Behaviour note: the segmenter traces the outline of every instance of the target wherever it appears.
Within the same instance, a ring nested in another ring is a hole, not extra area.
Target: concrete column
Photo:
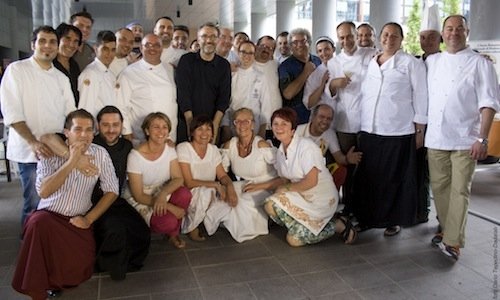
[[[470,7],[470,16],[469,20],[470,31],[469,40],[500,40],[500,33],[498,29],[500,28],[500,19],[497,14],[500,10],[500,1],[496,0],[471,0]]]
[[[295,0],[276,0],[276,30],[277,34],[283,31],[289,31],[294,28],[292,23],[295,11]]]
[[[229,26],[234,29],[234,32],[242,31],[246,33],[250,36],[252,29],[250,26],[252,18],[251,15],[252,9],[251,5],[252,5],[250,1],[238,0],[234,0],[234,19],[233,26]]]
[[[320,36],[328,36],[335,40],[336,32],[335,28],[336,24],[336,1],[326,0],[312,0],[312,19],[314,20],[312,26],[312,31],[313,43]]]
[[[43,0],[32,0],[32,11],[33,25],[35,28],[40,26],[43,25],[44,25],[43,14]]]
[[[382,26],[388,22],[396,22],[400,24],[402,23],[403,12],[402,9],[402,0],[389,0],[391,1],[383,0],[370,0],[370,12],[369,23],[375,28],[377,37],[379,36]]]
[[[52,19],[52,1],[50,0],[43,0],[42,8],[43,12],[43,24],[53,26]]]
[[[234,19],[234,14],[233,16],[234,8],[234,1],[230,0],[221,0],[220,3],[219,14],[219,18],[218,22],[221,27],[227,27],[231,28],[233,27]]]
[[[252,12],[251,15],[251,35],[250,37],[252,41],[257,41],[258,38],[266,34],[270,34],[265,30],[264,26],[265,22],[267,16],[265,12]]]

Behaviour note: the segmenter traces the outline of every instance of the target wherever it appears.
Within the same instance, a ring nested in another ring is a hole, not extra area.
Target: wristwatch
[[[487,138],[478,138],[477,140],[484,146],[488,146],[488,142],[489,142]]]

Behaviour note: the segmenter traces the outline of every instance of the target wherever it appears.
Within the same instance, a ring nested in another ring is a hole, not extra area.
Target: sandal
[[[182,249],[186,247],[186,243],[178,236],[173,236],[169,238],[169,240],[175,248],[180,249]]]
[[[401,227],[398,225],[394,226],[391,226],[386,228],[384,232],[384,236],[394,236],[398,234],[401,230]]]
[[[444,233],[440,232],[436,234],[431,240],[432,245],[435,246],[439,246],[443,239],[443,234]]]
[[[344,217],[339,217],[338,220],[343,223],[345,228],[344,229],[340,234],[342,239],[343,239],[344,243],[349,245],[354,243],[357,239],[358,234],[350,220]],[[352,236],[349,240],[349,238],[351,235],[352,232]]]
[[[207,240],[206,239],[206,238],[200,234],[200,230],[197,228],[194,229],[194,230],[188,233],[189,237],[191,240],[199,242]]]
[[[444,246],[441,250],[446,256],[450,257],[456,261],[457,260],[458,260],[460,254],[460,250],[458,246],[452,246],[442,243],[443,247]]]

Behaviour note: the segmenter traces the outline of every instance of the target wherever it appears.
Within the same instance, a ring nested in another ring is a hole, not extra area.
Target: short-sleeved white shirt
[[[222,163],[222,157],[219,150],[215,145],[209,144],[207,151],[204,157],[200,158],[192,146],[189,142],[183,142],[177,146],[178,159],[180,163],[186,163],[190,164],[190,168],[193,179],[200,180],[212,181],[216,179],[216,169],[218,165]]]
[[[130,173],[142,175],[142,181],[144,186],[157,186],[162,184],[171,179],[170,166],[171,161],[177,159],[177,154],[174,148],[165,145],[165,149],[159,158],[153,161],[147,159],[136,150],[134,149],[129,153],[127,161],[127,172]]]

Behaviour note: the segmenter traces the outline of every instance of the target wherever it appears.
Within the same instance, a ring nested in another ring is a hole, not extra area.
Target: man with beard
[[[161,59],[162,63],[166,63],[171,64],[174,68],[177,67],[180,57],[187,52],[181,48],[177,49],[172,46],[172,41],[174,30],[174,24],[171,18],[167,16],[164,16],[157,19],[153,31],[154,34],[161,38],[162,44],[163,49],[161,55]]]
[[[291,51],[290,47],[288,43],[288,37],[289,33],[287,31],[283,31],[277,36],[278,54],[276,60],[278,63],[278,65],[282,63],[285,60],[291,55]]]
[[[190,124],[193,117],[203,114],[207,115],[213,120],[214,136],[213,142],[216,143],[218,135],[220,123],[225,111],[229,106],[231,91],[231,71],[229,62],[215,53],[216,47],[219,36],[219,30],[212,22],[201,25],[196,36],[200,44],[200,51],[195,53],[188,53],[182,56],[176,70],[177,96],[177,100],[179,107],[179,122],[177,142],[187,141],[189,134],[186,124]]]
[[[135,61],[141,58],[141,54],[140,49],[141,42],[144,36],[144,32],[143,27],[140,23],[136,22],[131,22],[125,27],[132,31],[134,38],[134,43],[131,54],[135,54],[137,56],[131,58],[135,58],[134,61]]]
[[[117,78],[123,70],[125,68],[131,63],[136,62],[136,55],[130,55],[132,52],[134,44],[134,36],[131,30],[127,28],[122,28],[115,32],[116,40],[116,53],[115,57],[111,63],[109,67],[111,71],[115,76]]]
[[[69,149],[63,156],[42,157],[37,168],[36,189],[41,199],[36,211],[31,214],[27,220],[24,232],[24,236],[11,286],[17,291],[30,296],[34,299],[46,299],[48,295],[54,295],[52,291],[79,285],[92,276],[95,257],[95,243],[92,231],[92,225],[114,202],[119,192],[118,182],[112,162],[105,149],[92,143],[94,130],[94,120],[92,115],[83,109],[69,113],[64,124],[64,131]],[[89,175],[90,171],[82,174],[77,168],[78,163],[83,156],[91,156],[97,171],[93,175]],[[94,187],[99,179],[103,193],[96,205],[92,206],[91,197]]]
[[[186,50],[187,52],[189,37],[189,29],[187,26],[183,25],[176,25],[174,28],[172,43],[172,47],[179,49]]]
[[[149,251],[150,239],[150,230],[142,217],[124,198],[123,193],[126,182],[127,158],[129,153],[133,147],[131,142],[121,136],[123,117],[119,109],[114,106],[106,106],[97,113],[97,124],[98,134],[93,138],[93,143],[104,147],[110,155],[119,184],[119,193],[118,198],[94,224],[94,235],[96,242],[96,262],[95,267],[97,272],[109,272],[111,279],[116,280],[121,280],[125,278],[127,272],[137,271],[143,266],[143,262]],[[44,140],[57,156],[67,155],[69,149],[57,135],[45,135]],[[96,206],[103,193],[99,180],[94,188],[92,195],[92,203]]]
[[[375,42],[376,36],[374,28],[369,24],[367,23],[363,23],[357,27],[357,43],[359,47],[368,48],[375,48]]]
[[[262,80],[269,83],[269,91],[270,95],[269,99],[272,99],[273,105],[277,109],[282,108],[282,103],[281,96],[279,88],[278,65],[277,61],[273,59],[273,54],[276,46],[274,38],[270,36],[266,35],[259,38],[256,45],[255,60],[254,65],[255,69],[261,71],[264,77]],[[272,133],[269,125],[266,129],[266,138],[271,139],[272,137]]]
[[[5,125],[10,127],[7,148],[7,158],[12,161],[18,162],[24,202],[21,220],[21,225],[23,225],[28,214],[32,212],[38,205],[40,198],[35,189],[35,185],[37,161],[41,158],[51,156],[53,152],[39,139],[43,134],[55,132],[62,132],[65,118],[67,114],[75,109],[75,102],[68,78],[53,66],[53,61],[58,53],[58,40],[55,30],[49,26],[41,26],[34,31],[32,37],[32,48],[34,52],[30,58],[14,62],[7,67],[0,86],[0,99]]]

